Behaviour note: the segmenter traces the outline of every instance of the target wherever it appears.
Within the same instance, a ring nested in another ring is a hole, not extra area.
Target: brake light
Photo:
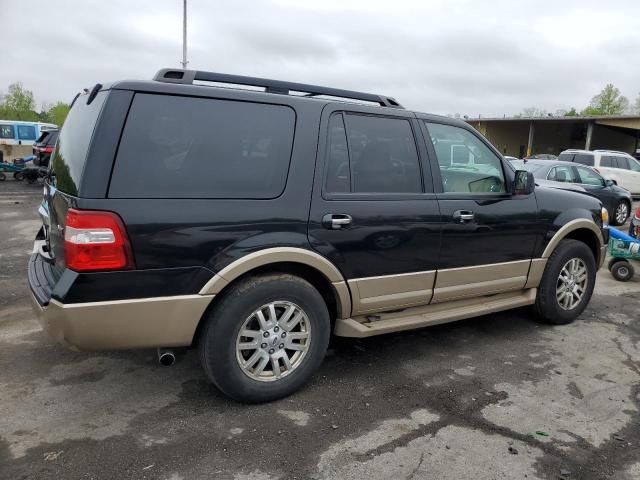
[[[64,254],[67,267],[78,272],[116,270],[121,270],[134,268],[132,252],[127,233],[119,216],[112,212],[69,209],[67,213],[66,223],[64,231]]]
[[[53,147],[49,146],[47,147],[45,147],[41,150],[45,153],[47,153],[49,154],[53,152]]]

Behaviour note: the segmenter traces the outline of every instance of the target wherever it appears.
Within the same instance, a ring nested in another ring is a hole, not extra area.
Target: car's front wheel
[[[568,324],[575,320],[585,309],[592,295],[595,283],[596,263],[593,253],[587,245],[577,240],[565,239],[558,246],[549,258],[539,288],[535,305],[536,312],[541,319],[551,324]]]
[[[616,206],[614,213],[615,226],[621,226],[626,222],[629,217],[630,213],[630,206],[627,201],[621,200]]]
[[[289,395],[303,386],[322,362],[327,348],[330,334],[330,322],[327,307],[322,296],[311,284],[301,278],[286,274],[274,274],[247,278],[231,288],[209,314],[199,340],[200,358],[207,375],[224,393],[237,400],[250,403],[271,401]]]

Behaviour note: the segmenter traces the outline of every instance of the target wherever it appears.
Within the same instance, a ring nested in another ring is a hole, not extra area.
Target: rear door
[[[434,171],[434,183],[441,211],[443,226],[437,278],[432,302],[440,302],[462,298],[505,292],[524,288],[535,246],[542,233],[543,226],[538,214],[535,194],[513,195],[510,191],[515,173],[489,146],[477,133],[463,126],[447,123],[440,118],[424,119],[422,124]],[[455,161],[456,151],[465,150],[474,158],[473,164],[463,165]]]
[[[618,200],[615,192],[606,183],[603,177],[592,169],[586,167],[578,166],[576,168],[579,178],[579,184],[590,193],[600,199],[611,214],[614,214]]]
[[[354,315],[429,303],[431,298],[440,245],[440,215],[423,142],[416,141],[420,138],[419,125],[412,113],[400,110],[361,106],[328,105],[323,111],[320,130],[317,167],[315,176],[308,234],[313,248],[333,262],[342,272],[351,290]]]
[[[623,156],[616,156],[617,163],[619,168],[619,174],[623,187],[628,189],[635,195],[640,194],[640,165],[634,158]]]

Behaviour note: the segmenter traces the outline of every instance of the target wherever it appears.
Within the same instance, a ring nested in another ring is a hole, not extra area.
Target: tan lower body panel
[[[547,263],[547,259],[542,258],[532,259],[525,288],[537,288],[539,285],[543,275]]]
[[[504,292],[520,290],[524,288],[527,281],[531,260],[519,261],[442,270],[438,270],[432,303],[446,302],[459,299]]]
[[[525,290],[469,299],[460,300],[439,304],[411,308],[398,312],[378,315],[379,319],[373,322],[368,322],[366,317],[357,317],[337,321],[334,332],[336,336],[355,337],[362,338],[382,334],[419,328],[478,316],[533,304],[535,301],[537,290],[534,288]]]
[[[348,281],[353,297],[353,315],[389,310],[396,308],[405,308],[410,306],[423,305],[429,303],[433,294],[433,288],[435,277],[435,271],[427,271],[385,276],[361,278]]]
[[[82,350],[92,350],[187,346],[191,344],[197,326],[204,312],[212,300],[214,296],[192,295],[164,297],[72,304],[64,304],[52,299],[47,307],[41,307],[32,295],[32,301],[39,321],[45,330],[58,341],[72,347]]]

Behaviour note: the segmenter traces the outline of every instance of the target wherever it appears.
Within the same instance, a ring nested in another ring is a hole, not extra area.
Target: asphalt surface
[[[525,309],[420,330],[363,340],[335,339],[320,371],[306,388],[289,398],[266,405],[246,406],[230,401],[207,382],[192,350],[182,353],[175,367],[158,367],[154,351],[75,353],[52,342],[40,329],[30,309],[26,281],[26,262],[38,224],[36,211],[42,187],[7,181],[0,184],[0,479],[13,479],[336,479],[640,479],[640,272],[629,284],[616,283],[605,269],[600,272],[593,301],[579,320],[570,326],[553,327],[537,323]]]

